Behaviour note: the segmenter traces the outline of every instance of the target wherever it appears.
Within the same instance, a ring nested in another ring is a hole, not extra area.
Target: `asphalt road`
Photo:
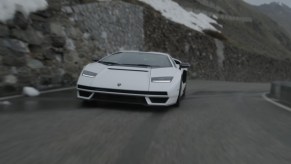
[[[75,90],[46,94],[33,98],[28,97],[9,100],[12,105],[0,105],[0,164],[7,164],[291,164],[291,113],[272,104],[262,99],[261,95],[269,89],[269,84],[238,83],[202,81],[190,81],[188,87],[187,94],[180,107],[164,109],[127,105],[111,104],[94,104],[97,106],[83,107],[75,97]]]

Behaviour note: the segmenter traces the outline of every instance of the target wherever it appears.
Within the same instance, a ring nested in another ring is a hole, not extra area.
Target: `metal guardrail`
[[[291,82],[287,82],[275,81],[277,82],[272,82],[271,84],[271,88],[269,96],[278,100],[284,103],[291,105]]]

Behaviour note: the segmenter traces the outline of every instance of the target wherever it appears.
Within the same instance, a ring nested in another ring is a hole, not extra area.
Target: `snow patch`
[[[34,97],[40,95],[40,92],[36,89],[32,87],[24,87],[23,90],[23,94],[30,97]]]
[[[18,11],[24,13],[22,14],[28,15],[32,12],[37,12],[35,11],[43,10],[47,8],[48,4],[46,0],[0,0],[0,21],[3,22],[13,18],[15,13]]]
[[[162,15],[168,19],[177,23],[182,24],[197,31],[201,32],[206,29],[210,30],[219,31],[211,24],[218,24],[215,20],[202,13],[197,14],[192,12],[187,11],[178,4],[175,2],[171,0],[138,0],[145,3],[151,6],[156,10],[161,12]]]

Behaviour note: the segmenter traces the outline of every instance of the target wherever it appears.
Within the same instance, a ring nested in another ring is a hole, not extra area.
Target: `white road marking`
[[[40,94],[45,94],[49,93],[58,92],[69,90],[75,89],[77,87],[68,87],[66,88],[54,89],[45,91],[41,91]],[[0,97],[0,101],[8,100],[17,98],[24,97],[24,95],[13,95],[15,96]]]
[[[274,101],[274,100],[271,99],[266,96],[267,94],[268,93],[264,93],[262,96],[265,100],[277,106],[278,107],[282,108],[290,112],[291,112],[291,108],[289,107]]]
[[[15,95],[13,96],[2,97],[1,96],[0,101],[6,100],[13,99],[21,97],[23,97],[23,95]]]
[[[42,94],[50,93],[57,92],[59,92],[68,90],[72,90],[76,88],[77,87],[69,87],[65,88],[55,89],[44,91],[39,92]]]

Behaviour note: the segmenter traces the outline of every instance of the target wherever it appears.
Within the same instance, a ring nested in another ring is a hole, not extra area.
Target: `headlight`
[[[83,69],[82,76],[83,76],[91,78],[93,78],[98,74],[90,71],[84,70]]]
[[[170,83],[173,79],[173,77],[152,77],[151,80],[151,82],[156,83]]]

